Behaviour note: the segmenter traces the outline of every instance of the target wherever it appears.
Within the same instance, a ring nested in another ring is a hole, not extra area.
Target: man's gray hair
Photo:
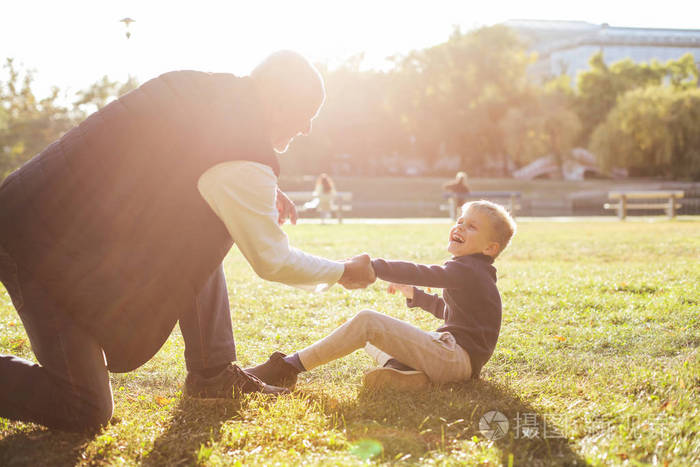
[[[294,109],[304,109],[309,107],[309,102],[319,106],[325,101],[325,89],[322,77],[318,70],[302,55],[290,50],[282,50],[273,53],[266,58],[251,72],[251,76],[265,94],[265,98],[280,105]]]

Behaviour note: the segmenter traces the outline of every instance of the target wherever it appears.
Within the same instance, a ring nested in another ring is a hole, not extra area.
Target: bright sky
[[[698,28],[700,4],[689,0],[667,0],[663,2],[592,0],[570,2],[539,0],[495,0],[475,2],[464,0],[397,1],[393,0],[195,0],[191,1],[163,0],[4,0],[0,22],[0,61],[13,56],[26,67],[36,70],[36,83],[40,94],[54,84],[73,94],[106,75],[124,81],[129,74],[136,75],[141,82],[169,70],[186,68],[247,74],[258,61],[274,50],[285,48],[297,50],[313,60],[335,64],[358,52],[365,52],[365,66],[382,67],[387,56],[444,42],[456,24],[464,30],[514,19],[580,20],[598,24],[604,22],[618,26],[677,28]],[[131,39],[125,37],[126,28],[119,20],[127,16],[137,20],[130,27]]]

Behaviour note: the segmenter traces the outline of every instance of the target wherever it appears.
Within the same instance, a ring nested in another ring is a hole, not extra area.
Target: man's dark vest
[[[119,372],[132,370],[152,357],[168,337],[180,315],[194,307],[197,293],[234,244],[224,225],[199,194],[197,184],[200,175],[215,164],[233,160],[250,160],[268,165],[278,174],[278,161],[267,136],[256,91],[251,80],[231,75],[181,71],[168,73],[150,81],[98,111],[9,176],[0,187],[0,243],[11,254],[23,272],[39,283],[58,306],[94,335],[105,351],[110,370]]]

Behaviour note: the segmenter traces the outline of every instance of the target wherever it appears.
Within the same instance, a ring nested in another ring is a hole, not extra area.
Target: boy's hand
[[[391,294],[398,292],[402,293],[405,297],[409,299],[413,299],[414,289],[412,285],[399,284],[395,283],[390,283],[386,291]]]

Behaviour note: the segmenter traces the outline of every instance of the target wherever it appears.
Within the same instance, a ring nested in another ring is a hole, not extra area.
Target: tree
[[[510,109],[500,123],[506,148],[516,166],[521,166],[547,154],[552,155],[562,175],[566,156],[574,147],[581,128],[580,120],[572,108],[574,96],[567,76],[561,76],[547,83],[541,88],[530,87],[527,97],[520,106]]]
[[[58,105],[59,89],[53,88],[49,96],[43,99],[38,100],[32,90],[33,74],[29,71],[22,71],[17,68],[13,59],[7,58],[3,70],[7,77],[5,82],[0,82],[0,177],[2,178],[60,136],[64,132],[71,127],[73,123],[68,109]]]
[[[700,126],[700,89],[676,90],[670,86],[655,86],[631,91],[622,96],[605,121],[596,128],[591,139],[591,146],[605,169],[616,167],[624,167],[639,175],[700,179],[700,137],[697,130]]]
[[[674,95],[669,114],[671,122],[669,129],[671,136],[673,157],[671,171],[672,175],[676,178],[688,178],[694,180],[700,180],[700,131],[700,89],[693,88]]]
[[[7,58],[3,68],[4,80],[0,82],[0,178],[4,178],[10,172],[18,167],[61,136],[76,123],[86,117],[88,113],[105,105],[110,100],[138,86],[135,78],[131,77],[124,83],[109,80],[106,76],[86,90],[78,92],[78,98],[71,108],[59,104],[60,89],[54,87],[48,97],[39,100],[32,89],[33,75],[31,71],[19,69],[12,58]]]
[[[531,60],[515,33],[503,26],[483,27],[464,34],[457,28],[447,42],[425,50],[412,52],[399,63],[396,71],[405,82],[392,97],[395,106],[403,109],[405,126],[414,134],[431,159],[439,153],[439,149],[444,143],[448,152],[460,154],[463,168],[472,171],[481,169],[492,159],[502,163],[502,171],[506,170],[504,139],[499,123],[511,107],[517,106],[521,98],[526,80],[525,69]]]
[[[697,86],[698,78],[698,72],[692,54],[687,54],[677,60],[670,60],[664,64],[654,61],[650,63],[636,63],[629,59],[616,62],[609,66],[605,64],[602,52],[598,52],[592,56],[589,62],[590,70],[579,74],[577,84],[577,96],[575,108],[582,123],[582,130],[579,141],[582,145],[586,143],[597,125],[604,121],[610,111],[615,105],[618,98],[630,90],[650,86],[659,86],[667,79],[675,90],[688,89]]]
[[[331,171],[333,156],[351,154],[351,162],[356,170],[365,173],[372,173],[378,157],[390,154],[395,151],[405,137],[397,120],[390,117],[386,102],[387,90],[390,78],[386,73],[375,71],[360,71],[361,55],[350,59],[336,70],[329,71],[324,67],[320,67],[325,80],[327,95],[323,108],[313,123],[313,130],[310,136],[297,141],[290,147],[289,154],[285,159],[294,160],[297,167],[306,173],[313,172]]]

